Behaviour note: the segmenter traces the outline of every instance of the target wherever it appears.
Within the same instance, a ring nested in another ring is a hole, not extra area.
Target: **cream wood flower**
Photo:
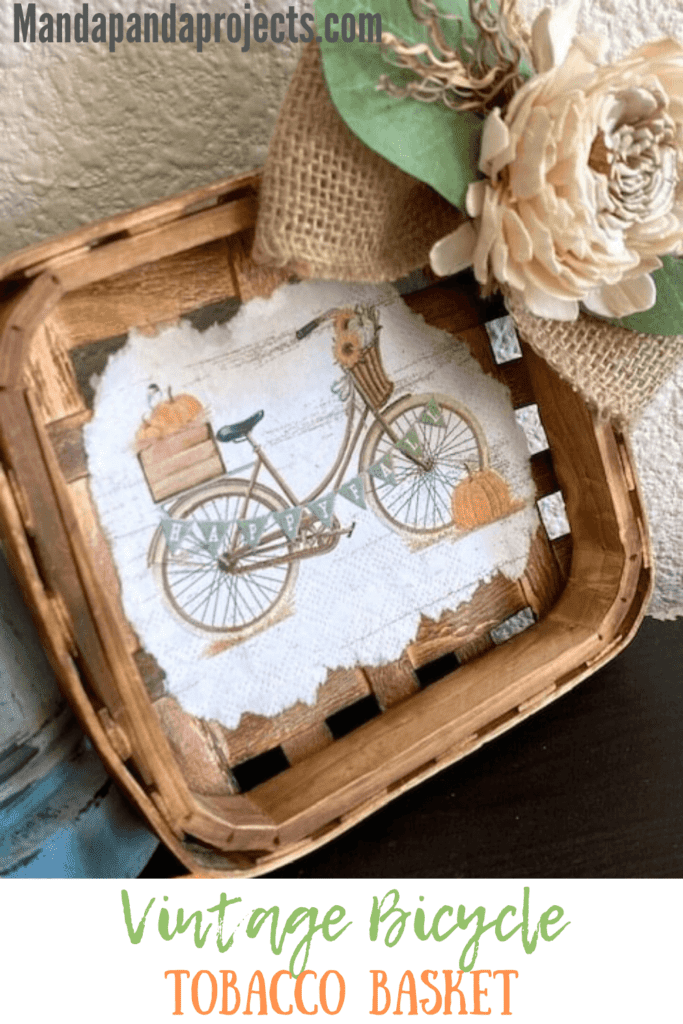
[[[484,123],[479,167],[486,177],[469,186],[466,209],[473,219],[435,245],[430,256],[433,268],[440,276],[473,264],[475,275],[483,285],[495,280],[506,287],[536,315],[563,321],[577,318],[580,304],[597,315],[619,317],[653,307],[657,295],[651,272],[661,266],[658,255],[683,253],[683,47],[671,39],[645,45],[614,65],[600,65],[602,46],[594,37],[573,37],[577,2],[551,12],[547,9],[537,18],[532,31],[533,58],[539,72],[515,94],[504,116],[495,109]]]

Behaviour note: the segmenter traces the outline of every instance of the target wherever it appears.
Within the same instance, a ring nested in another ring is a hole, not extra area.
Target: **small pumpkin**
[[[205,411],[201,402],[192,395],[183,393],[177,396],[171,396],[167,400],[159,402],[145,420],[137,432],[136,439],[138,443],[144,443],[166,437],[185,426],[198,420]]]
[[[487,469],[473,472],[468,468],[468,476],[455,487],[451,500],[452,520],[462,530],[470,530],[502,518],[520,506],[513,501],[508,484],[495,470]]]

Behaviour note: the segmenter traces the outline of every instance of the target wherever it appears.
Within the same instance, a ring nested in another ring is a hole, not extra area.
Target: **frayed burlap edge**
[[[667,336],[643,334],[613,325],[582,313],[576,321],[568,322],[538,318],[506,295],[506,304],[521,337],[565,380],[578,392],[590,408],[600,416],[624,427],[637,418],[662,384],[670,377],[679,361],[683,360],[683,335]]]
[[[345,125],[329,97],[317,44],[312,43],[305,47],[278,116],[263,173],[253,254],[254,261],[287,268],[304,276],[330,279],[380,281],[395,280],[426,264],[431,246],[463,221],[461,213],[428,186],[408,175],[365,146]]]

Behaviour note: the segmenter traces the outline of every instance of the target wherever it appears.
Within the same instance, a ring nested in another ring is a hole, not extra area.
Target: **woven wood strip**
[[[370,694],[370,688],[366,679],[354,670],[338,670],[330,673],[326,682],[319,688],[317,702],[312,706],[299,702],[280,714],[271,718],[249,713],[243,715],[238,728],[233,730],[222,729],[229,754],[230,765],[240,764],[313,729],[320,729],[328,717]],[[328,740],[332,742],[331,733]],[[325,735],[324,731],[318,735]]]

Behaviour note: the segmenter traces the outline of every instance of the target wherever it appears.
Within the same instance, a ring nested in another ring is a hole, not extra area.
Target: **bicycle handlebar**
[[[338,307],[333,307],[320,315],[295,332],[297,340],[301,340],[309,335],[319,326],[327,320],[334,316],[339,311]]]
[[[296,339],[301,340],[313,332],[323,321],[326,317],[318,317],[296,331]]]

